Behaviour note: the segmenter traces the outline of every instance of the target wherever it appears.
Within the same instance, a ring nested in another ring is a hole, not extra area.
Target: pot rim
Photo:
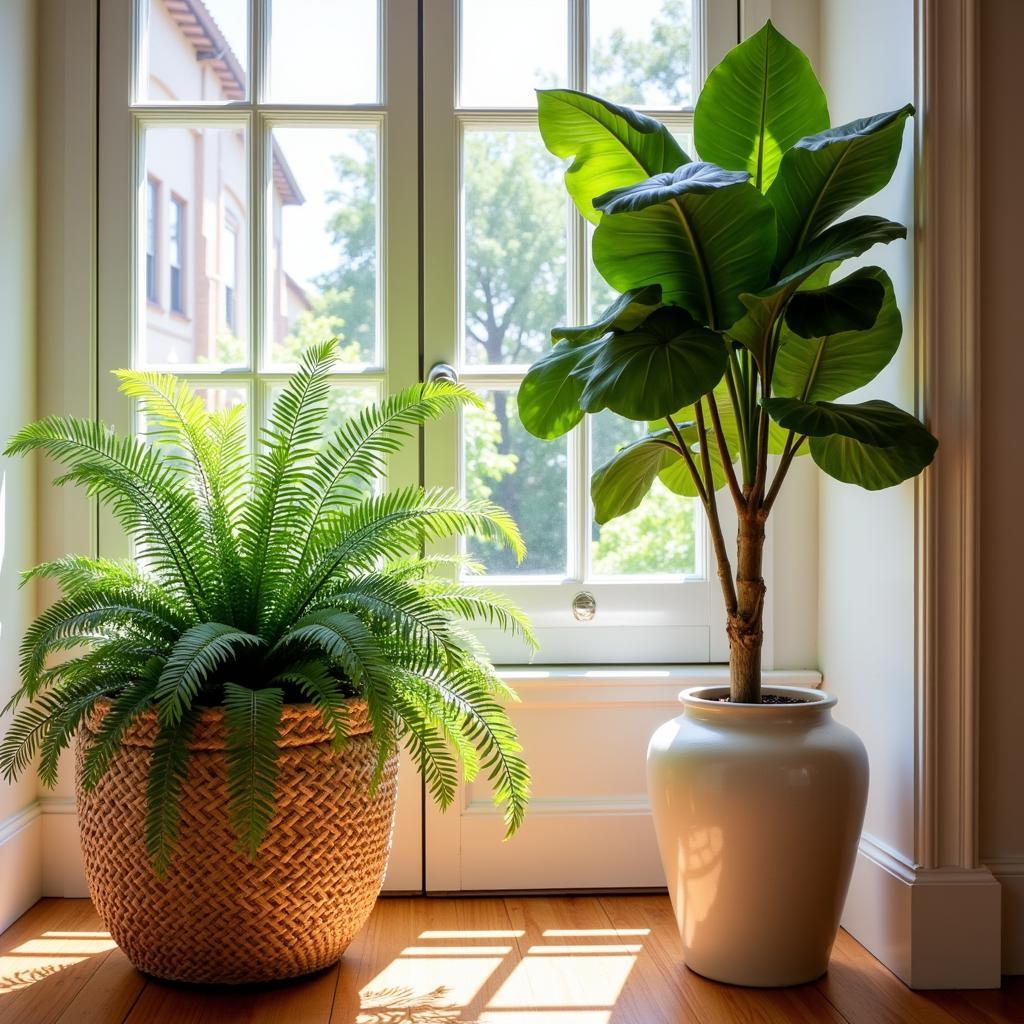
[[[833,708],[838,702],[835,696],[821,690],[804,687],[767,684],[762,687],[762,693],[804,698],[804,702],[795,704],[732,703],[716,699],[729,694],[729,684],[704,684],[683,689],[677,697],[686,710],[690,709],[719,716],[734,717],[741,715],[771,716],[776,719],[817,715],[821,712]]]

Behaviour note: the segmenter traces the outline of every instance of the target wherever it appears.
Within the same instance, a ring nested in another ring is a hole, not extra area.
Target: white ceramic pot
[[[680,695],[684,713],[656,730],[648,750],[648,786],[661,854],[688,968],[721,982],[754,986],[789,986],[810,981],[825,973],[853,868],[864,813],[868,782],[868,762],[863,744],[853,732],[831,718],[836,699],[817,690],[767,685],[763,693],[803,698],[802,704],[733,704],[715,699],[729,694],[726,686],[689,688]]]

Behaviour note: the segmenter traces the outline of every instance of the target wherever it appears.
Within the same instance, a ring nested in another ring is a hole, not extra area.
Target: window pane
[[[593,523],[591,537],[591,573],[595,576],[634,575],[697,574],[697,508],[695,499],[676,495],[657,480],[639,508],[602,526]],[[606,411],[588,418],[591,432],[591,472],[609,460],[619,448],[646,434],[646,424],[627,420]]]
[[[465,134],[463,160],[464,200],[464,362],[470,364],[528,364],[550,347],[550,329],[566,319],[566,243],[567,205],[561,179],[562,165],[546,151],[538,135],[531,132],[483,131]]]
[[[515,391],[495,389],[481,392],[486,404],[482,410],[466,409],[463,421],[464,451],[464,491],[469,498],[490,500],[506,509],[520,526],[528,551],[523,563],[517,567],[513,553],[494,544],[471,539],[467,543],[468,552],[484,564],[488,572],[494,574],[526,574],[565,575],[567,563],[567,441],[564,437],[554,441],[542,441],[527,433],[518,420]]]
[[[248,0],[148,0],[148,23],[144,51],[149,56],[141,84],[142,99],[157,102],[210,102],[221,103],[245,99],[247,94]]]
[[[273,185],[267,297],[271,344],[270,363],[294,363],[306,345],[338,336],[340,363],[379,365],[378,324],[378,141],[375,129],[290,127],[273,129]]]
[[[378,0],[277,0],[272,4],[269,93],[274,102],[329,104],[368,104],[378,102]]]
[[[241,128],[157,127],[144,132],[145,175],[163,183],[155,193],[156,217],[145,211],[140,224],[140,252],[146,264],[138,269],[140,292],[149,293],[146,277],[150,267],[147,234],[155,226],[155,291],[163,305],[142,303],[138,361],[141,366],[218,367],[245,365],[248,351],[248,279],[246,271],[247,172],[245,135]],[[232,280],[230,321],[225,307],[228,300],[226,284]],[[146,189],[151,202],[155,191]]]
[[[332,384],[328,408],[328,414],[323,436],[325,442],[347,419],[380,400],[380,387],[374,382],[347,382]],[[284,385],[280,383],[274,383],[268,388],[265,412],[265,418],[269,418],[273,404],[279,396]]]
[[[693,105],[694,0],[602,0],[590,0],[589,11],[590,41],[590,62],[588,91],[618,103],[656,108],[687,107]]]
[[[466,107],[536,107],[534,89],[566,86],[568,53],[567,32],[568,6],[566,0],[518,0],[513,5],[504,0],[462,0],[461,9],[460,86],[460,105]]]

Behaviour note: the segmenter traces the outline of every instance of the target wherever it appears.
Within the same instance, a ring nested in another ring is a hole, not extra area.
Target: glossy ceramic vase
[[[801,698],[800,704],[733,704],[716,699],[728,695],[728,686],[686,689],[680,696],[684,713],[657,729],[650,743],[647,764],[649,792],[663,864],[688,968],[717,981],[750,986],[786,986],[809,982],[825,973],[851,876],[864,815],[868,783],[868,766],[865,748],[855,733],[831,718],[836,699],[818,690],[766,685],[763,693]]]

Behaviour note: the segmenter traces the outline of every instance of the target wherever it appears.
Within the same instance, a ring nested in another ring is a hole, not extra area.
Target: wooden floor
[[[199,1024],[277,1023],[282,1024],[439,1024],[459,1021],[486,1024],[796,1024],[1021,1024],[1024,1020],[1024,979],[1006,979],[1003,990],[979,992],[911,992],[845,933],[840,933],[828,975],[813,985],[784,991],[727,988],[685,970],[667,898],[654,896],[479,899],[383,899],[339,966],[293,983],[235,990],[183,988],[150,980],[137,973],[110,940],[87,900],[42,900],[0,937],[0,1023],[5,1024],[92,1024]]]

